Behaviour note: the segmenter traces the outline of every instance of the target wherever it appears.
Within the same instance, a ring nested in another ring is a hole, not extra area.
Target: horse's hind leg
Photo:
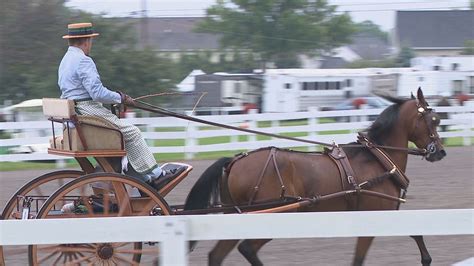
[[[375,237],[358,237],[356,247],[354,258],[352,265],[355,266],[359,266],[363,265],[364,260],[368,250],[369,249],[374,238]]]
[[[421,254],[421,262],[423,266],[427,266],[431,265],[432,259],[427,249],[423,239],[423,236],[409,236],[412,238],[416,241],[417,244]]]
[[[226,256],[228,255],[237,244],[240,240],[220,240],[208,255],[208,265],[221,265]]]
[[[245,240],[239,244],[238,249],[241,254],[247,259],[250,264],[254,266],[263,265],[263,264],[259,258],[258,259],[257,253],[263,245],[264,245],[270,241],[272,240],[270,239],[255,239],[251,240]]]

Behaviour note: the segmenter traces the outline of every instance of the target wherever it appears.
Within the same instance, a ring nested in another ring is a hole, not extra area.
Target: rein
[[[282,139],[284,139],[318,145],[329,147],[339,146],[334,143],[332,144],[316,141],[299,138],[292,137],[276,134],[270,133],[249,129],[237,127],[219,123],[206,120],[182,114],[177,113],[163,108],[150,104],[140,100],[135,100],[135,104],[133,107],[147,111],[173,117],[195,122],[223,128],[245,132],[260,135]],[[427,154],[427,149],[411,148],[404,148],[389,146],[380,145],[372,143],[370,143],[371,147],[403,151],[406,151],[410,154],[423,156]],[[340,146],[347,147],[365,147],[368,145],[358,144],[343,144]]]

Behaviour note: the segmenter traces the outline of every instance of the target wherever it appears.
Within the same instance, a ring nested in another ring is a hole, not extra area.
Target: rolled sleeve
[[[78,75],[81,81],[84,88],[86,89],[93,100],[96,101],[107,104],[116,103],[121,103],[121,96],[116,92],[110,90],[105,87],[102,83],[95,64],[91,58],[87,57],[80,61],[78,71]]]

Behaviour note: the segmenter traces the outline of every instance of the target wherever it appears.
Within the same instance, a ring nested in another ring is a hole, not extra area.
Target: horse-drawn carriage
[[[204,172],[189,194],[184,205],[171,206],[163,198],[186,177],[192,169],[191,165],[180,163],[165,164],[163,168],[181,166],[187,167],[181,175],[167,183],[158,191],[136,178],[121,174],[122,166],[120,160],[125,154],[122,134],[117,127],[102,118],[75,115],[73,101],[58,99],[44,99],[43,106],[45,115],[54,123],[62,123],[64,130],[62,136],[56,136],[54,129],[48,153],[74,157],[82,170],[61,170],[43,175],[32,180],[19,189],[6,204],[2,213],[2,219],[73,219],[97,217],[150,216],[188,214],[225,213],[265,213],[295,211],[391,210],[397,210],[404,197],[409,181],[404,173],[409,152],[422,155],[430,161],[441,160],[445,154],[436,131],[439,121],[437,115],[429,109],[420,89],[417,99],[404,99],[390,98],[395,104],[386,109],[371,127],[367,135],[360,135],[357,143],[341,145],[330,145],[322,152],[298,152],[272,147],[264,148],[239,155],[233,158],[223,158],[217,161]],[[155,260],[159,251],[156,243],[96,243],[49,245],[34,245],[27,247],[30,265],[54,265],[59,264],[78,265],[85,264],[96,265],[149,263]],[[239,251],[253,264],[261,263],[256,253],[268,240],[245,240],[240,242]],[[240,240],[219,242],[210,255],[210,264],[220,264],[227,254]],[[355,266],[361,264],[373,237],[359,238],[354,261]],[[421,236],[415,236],[422,255],[422,263],[428,265],[431,261]],[[414,142],[418,149],[408,149],[408,141]],[[4,257],[10,252],[0,252],[0,263],[4,263]],[[235,128],[239,130],[259,133],[249,129]],[[71,234],[81,234],[72,228]]]

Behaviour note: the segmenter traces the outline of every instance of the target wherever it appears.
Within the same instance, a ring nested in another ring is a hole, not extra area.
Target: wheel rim
[[[71,182],[57,190],[45,203],[38,213],[38,219],[59,218],[115,217],[134,216],[148,216],[159,211],[159,215],[170,215],[171,211],[166,203],[151,187],[132,178],[120,174],[104,173],[94,173],[82,177]],[[142,243],[100,243],[29,246],[29,254],[31,265],[38,265],[70,264],[79,265],[83,264],[105,265],[137,265],[144,257],[151,262],[156,259],[158,252],[158,246],[151,246],[144,248]],[[66,213],[58,212],[58,203],[67,201],[63,199],[75,196],[77,201],[73,213]],[[90,185],[100,183],[109,189],[103,190],[94,190]],[[131,195],[134,188],[139,190],[142,196],[138,197]],[[98,191],[103,194],[97,194]]]
[[[42,175],[33,179],[24,185],[14,193],[7,202],[2,212],[1,216],[3,220],[14,219],[21,218],[21,197],[27,197],[34,198],[32,209],[39,209],[50,194],[63,185],[74,179],[84,174],[84,172],[75,170],[61,170]],[[15,246],[6,246],[0,249],[0,265],[6,265],[7,260],[4,258],[14,258],[18,255],[23,255],[28,252],[26,248]],[[35,216],[38,210],[32,210],[29,216]]]

